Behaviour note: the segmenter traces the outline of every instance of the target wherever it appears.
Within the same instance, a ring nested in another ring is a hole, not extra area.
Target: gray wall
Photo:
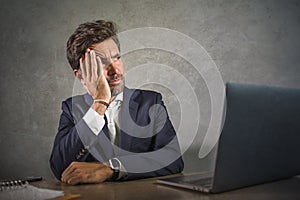
[[[68,37],[80,23],[97,19],[106,19],[115,21],[119,26],[121,31],[147,26],[164,27],[186,34],[195,40],[205,48],[217,65],[222,75],[224,82],[229,81],[295,87],[300,88],[300,71],[299,67],[300,55],[300,4],[298,0],[249,1],[243,0],[161,1],[131,1],[127,0],[109,1],[94,0],[80,1],[75,0],[60,1],[54,0],[50,1],[30,0],[26,1],[12,0],[1,0],[0,15],[1,22],[0,27],[1,56],[0,63],[0,108],[2,115],[0,119],[0,135],[1,165],[0,178],[7,178],[30,175],[52,176],[48,162],[51,149],[59,120],[61,101],[73,94],[74,77],[65,57],[65,45]],[[197,95],[201,109],[201,117],[198,134],[193,146],[199,145],[203,138],[210,114],[210,101],[204,81],[201,77],[195,76],[194,69],[186,61],[167,52],[152,50],[141,50],[124,56],[126,70],[139,64],[150,62],[163,63],[180,71],[190,82]],[[159,85],[150,84],[143,87],[162,91],[174,124],[177,128],[181,120],[178,111],[178,101],[167,88]],[[211,157],[201,161],[201,166],[205,169],[211,166]],[[192,170],[191,157],[186,156],[186,170]]]

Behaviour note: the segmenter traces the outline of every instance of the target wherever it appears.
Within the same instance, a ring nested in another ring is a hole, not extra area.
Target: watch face
[[[108,162],[110,162],[110,167],[115,170],[120,170],[120,162],[119,161],[115,159],[112,159]]]

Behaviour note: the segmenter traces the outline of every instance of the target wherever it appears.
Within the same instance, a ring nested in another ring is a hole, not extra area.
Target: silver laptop
[[[163,184],[201,191],[207,193],[218,193],[262,183],[278,180],[295,176],[300,174],[300,89],[232,83],[226,83],[226,97],[227,103],[225,123],[219,138],[215,168],[213,173],[193,175],[185,175],[177,177],[161,179],[157,180],[157,183]]]

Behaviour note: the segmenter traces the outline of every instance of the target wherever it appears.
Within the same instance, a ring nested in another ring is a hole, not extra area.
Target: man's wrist
[[[111,180],[118,180],[119,178],[121,168],[121,164],[119,160],[116,158],[111,159],[109,161],[109,165],[112,170],[113,170],[113,174],[112,175]]]
[[[92,105],[92,107],[95,111],[101,115],[105,115],[104,114],[107,108],[107,105],[104,104],[100,102],[94,102]]]
[[[112,168],[108,165],[105,166],[107,166],[105,170],[106,170],[107,178],[107,180],[111,180],[113,176],[114,172]]]

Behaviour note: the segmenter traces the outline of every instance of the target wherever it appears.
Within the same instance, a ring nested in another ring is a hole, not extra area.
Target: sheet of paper
[[[24,184],[26,185],[19,186],[1,187],[0,195],[0,199],[3,200],[13,200],[17,199],[22,200],[41,200],[54,198],[59,197],[64,195],[63,191],[52,190],[48,189],[44,189],[33,186],[29,184]]]

